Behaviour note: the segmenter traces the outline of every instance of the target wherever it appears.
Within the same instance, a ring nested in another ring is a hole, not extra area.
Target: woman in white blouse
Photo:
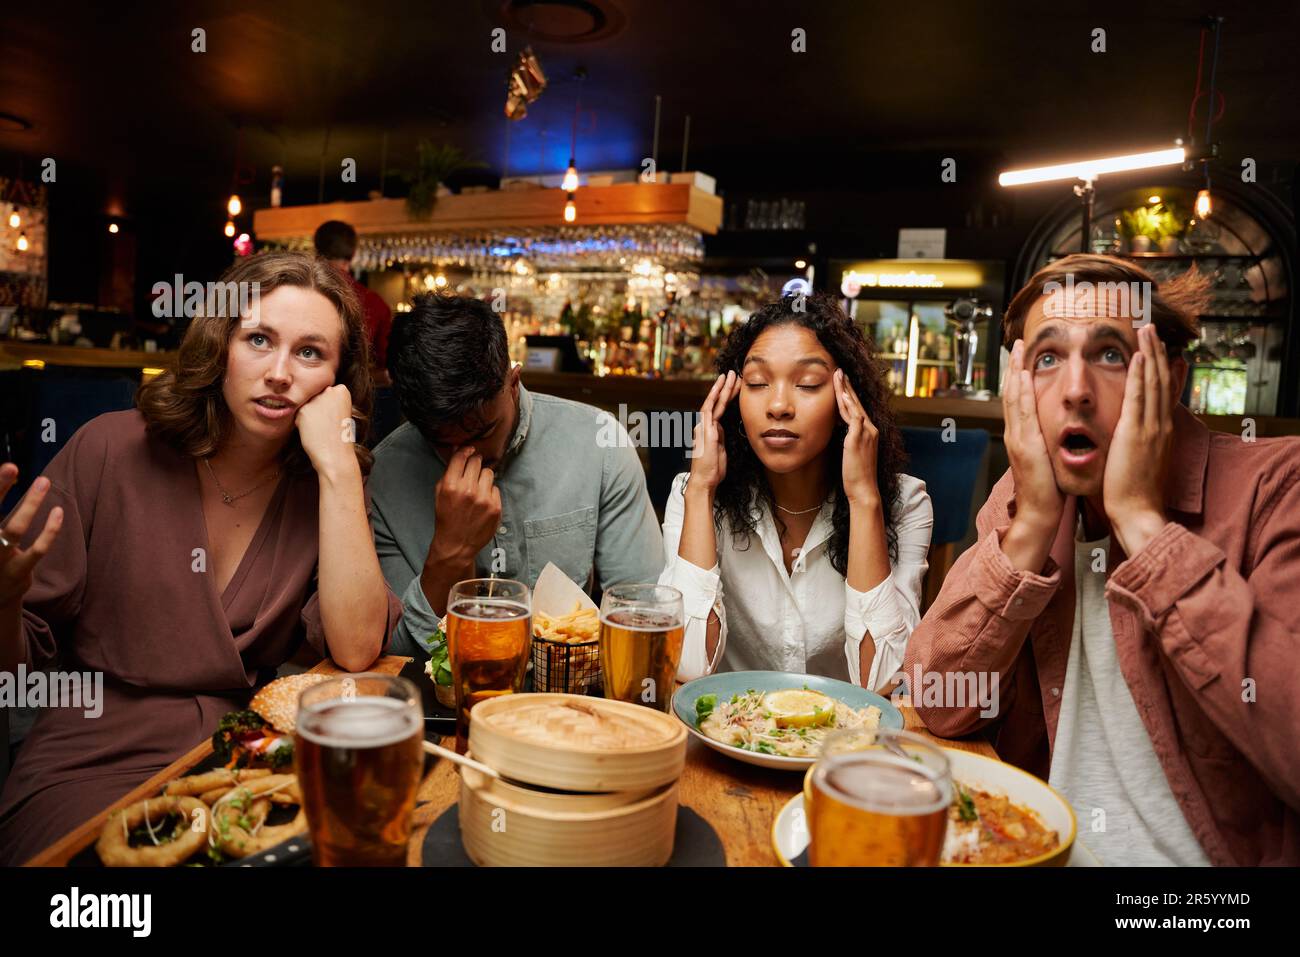
[[[686,621],[679,680],[688,680],[716,670],[774,670],[831,676],[876,690],[886,686],[901,668],[907,640],[917,622],[934,513],[922,482],[900,472],[906,457],[872,347],[832,297],[818,294],[769,303],[732,331],[716,361],[720,374],[704,404],[694,434],[691,471],[675,478],[663,521],[667,565],[659,581],[682,591]]]

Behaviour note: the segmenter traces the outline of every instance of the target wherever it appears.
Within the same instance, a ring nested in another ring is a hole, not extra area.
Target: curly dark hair
[[[908,462],[873,345],[830,295],[819,293],[808,296],[791,295],[765,305],[731,332],[714,361],[719,375],[733,370],[740,377],[745,360],[756,339],[766,330],[792,322],[810,330],[842,369],[878,432],[877,483],[883,505],[890,558],[897,559],[897,533],[895,522],[900,474]],[[774,518],[778,514],[764,467],[743,432],[738,402],[732,402],[721,417],[727,461],[726,476],[715,491],[714,520],[719,533],[728,528],[742,547],[748,547],[749,534],[756,529],[760,513],[752,505],[764,501]],[[831,564],[839,574],[846,575],[850,519],[848,500],[840,481],[843,447],[847,426],[837,412],[831,439],[825,451],[827,474],[832,477],[835,494],[831,536],[828,547]]]

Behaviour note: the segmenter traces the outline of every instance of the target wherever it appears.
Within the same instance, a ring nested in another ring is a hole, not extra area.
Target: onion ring
[[[230,799],[214,809],[210,821],[209,842],[228,857],[239,859],[262,852],[282,842],[307,832],[307,823],[305,814],[300,805],[297,815],[289,823],[267,827],[265,821],[271,808],[272,798],[249,795],[244,799],[252,801],[246,808],[237,803],[238,798]],[[248,827],[239,824],[241,817],[247,820]]]
[[[161,797],[141,801],[113,813],[106,820],[96,845],[97,854],[106,866],[164,867],[177,866],[204,847],[206,830],[193,830],[190,824],[194,811],[201,811],[205,817],[208,813],[207,806],[192,796],[165,795]],[[162,820],[172,815],[182,816],[186,823],[182,833],[173,840],[156,846],[131,847],[129,843],[129,830],[143,824],[152,831],[152,822]]]
[[[244,769],[236,770],[222,768],[211,771],[179,778],[167,784],[164,789],[164,795],[181,795],[194,796],[201,795],[221,787],[229,789],[243,782],[258,778],[270,776],[269,769]]]

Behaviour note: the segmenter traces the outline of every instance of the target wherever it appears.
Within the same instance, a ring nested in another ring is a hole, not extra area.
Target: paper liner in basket
[[[537,579],[533,589],[534,637],[532,647],[533,682],[535,691],[584,694],[598,692],[601,682],[598,646],[591,642],[570,644],[536,639],[536,616],[538,612],[554,617],[566,615],[578,610],[598,610],[596,603],[557,566],[548,562]]]
[[[586,593],[577,585],[555,564],[548,562],[537,579],[533,589],[533,609],[554,616],[567,614],[575,610],[575,604],[584,609],[597,609],[596,605]]]

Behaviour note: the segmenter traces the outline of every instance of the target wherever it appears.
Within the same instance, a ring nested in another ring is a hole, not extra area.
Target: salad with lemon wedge
[[[882,710],[874,706],[855,709],[824,694],[804,687],[761,692],[752,690],[732,696],[730,700],[719,702],[716,694],[702,695],[696,702],[697,728],[706,736],[721,743],[759,753],[790,757],[816,757],[823,740],[832,731],[845,728],[877,728]]]

